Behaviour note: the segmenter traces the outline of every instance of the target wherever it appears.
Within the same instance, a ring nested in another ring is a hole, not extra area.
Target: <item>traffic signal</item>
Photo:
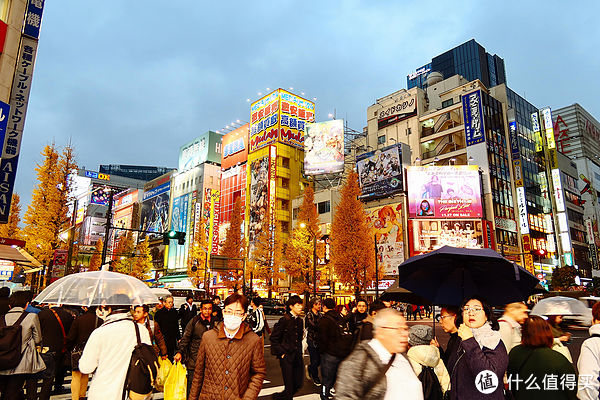
[[[176,239],[178,240],[178,244],[181,245],[185,244],[185,239],[186,233],[184,232],[180,232],[173,230],[169,230],[171,231],[165,232],[163,234],[163,244],[165,245],[169,245],[171,239]]]
[[[534,254],[540,257],[541,258],[545,257],[546,253],[547,254],[546,250],[542,249],[539,249],[534,251]]]

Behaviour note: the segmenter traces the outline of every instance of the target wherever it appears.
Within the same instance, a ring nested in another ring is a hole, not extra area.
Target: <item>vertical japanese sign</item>
[[[207,233],[207,244],[210,250],[210,254],[218,254],[219,234],[220,197],[220,191],[214,189],[206,188],[204,195],[204,218],[207,223],[206,225]]]
[[[44,6],[44,0],[29,0],[26,11],[25,20],[23,31],[23,35],[27,36],[33,39],[39,39],[39,35],[41,26],[43,10]]]
[[[33,71],[37,49],[37,41],[22,35],[17,61],[10,98],[10,112],[7,123],[8,124],[3,144],[2,153],[0,163],[0,170],[2,178],[0,180],[0,223],[8,223],[8,219],[16,175],[21,143],[30,91]]]
[[[275,239],[275,228],[276,220],[275,216],[276,206],[276,178],[277,150],[276,146],[272,145],[269,149],[269,222],[269,227],[268,227],[271,231],[271,239],[273,243]]]
[[[481,91],[478,90],[462,96],[463,109],[465,126],[466,142],[466,147],[476,144],[484,142],[485,140],[484,118],[482,104]]]
[[[10,113],[10,105],[6,103],[0,101],[0,143],[4,143],[6,132],[8,125],[8,121]]]

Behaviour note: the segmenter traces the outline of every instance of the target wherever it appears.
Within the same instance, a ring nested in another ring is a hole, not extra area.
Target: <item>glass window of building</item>
[[[453,98],[451,98],[442,102],[442,108],[445,108],[450,106],[454,104],[453,102]]]
[[[287,178],[281,178],[282,186],[282,188],[289,188],[289,179]]]
[[[281,157],[282,163],[282,167],[287,168],[291,167],[290,166],[290,159],[286,157]]]
[[[326,201],[318,203],[318,214],[322,214],[330,212],[330,201]]]
[[[386,140],[386,136],[384,135],[380,136],[378,136],[378,145],[385,144]]]

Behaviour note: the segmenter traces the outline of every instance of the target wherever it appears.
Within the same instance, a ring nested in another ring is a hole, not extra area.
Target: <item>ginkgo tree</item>
[[[375,252],[372,229],[367,222],[363,205],[359,198],[361,192],[358,181],[358,176],[355,171],[351,171],[347,177],[346,181],[341,190],[341,197],[336,209],[331,229],[330,262],[338,279],[345,285],[353,287],[356,297],[374,278],[375,268]]]
[[[23,236],[26,241],[26,250],[44,265],[51,265],[55,250],[65,245],[58,236],[67,228],[69,221],[67,216],[69,195],[73,184],[72,177],[77,168],[74,149],[70,144],[60,149],[53,143],[45,146],[41,153],[42,161],[35,167],[38,182],[33,191],[32,198],[24,217],[25,226],[23,232]],[[51,275],[51,271],[47,275],[48,282]]]
[[[230,223],[226,231],[226,235],[224,243],[221,249],[220,255],[231,258],[240,259],[244,257],[246,253],[244,243],[245,241],[242,232],[242,227],[243,219],[241,198],[239,197],[235,200],[233,209],[231,213]],[[238,260],[228,261],[228,266],[232,269],[219,272],[227,287],[237,290],[239,283],[239,272],[243,267],[242,262]]]
[[[20,197],[17,193],[12,194],[12,199],[9,214],[8,223],[4,224],[0,224],[0,237],[6,238],[17,239],[21,239],[21,230],[19,224],[21,220],[20,213],[21,212]]]
[[[270,218],[267,213],[263,224],[263,228],[256,237],[256,238],[248,265],[251,279],[258,279],[264,281],[268,291],[268,297],[272,298],[272,292],[278,288],[278,283],[281,278],[280,268],[282,264],[283,246],[283,239],[280,224],[276,223],[274,227],[270,222]]]
[[[199,288],[206,282],[207,262],[207,255],[208,249],[206,235],[206,221],[203,217],[199,223],[199,228],[193,236],[190,245],[187,270],[188,277],[195,287]]]

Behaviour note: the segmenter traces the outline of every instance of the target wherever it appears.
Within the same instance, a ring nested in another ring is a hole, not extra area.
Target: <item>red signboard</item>
[[[241,164],[246,162],[248,158],[248,148],[249,124],[246,124],[224,135],[222,141],[222,152],[221,167],[223,171],[238,164]]]
[[[5,238],[0,238],[0,244],[3,245],[8,245],[12,246],[25,247],[26,243],[25,241],[21,240]]]

